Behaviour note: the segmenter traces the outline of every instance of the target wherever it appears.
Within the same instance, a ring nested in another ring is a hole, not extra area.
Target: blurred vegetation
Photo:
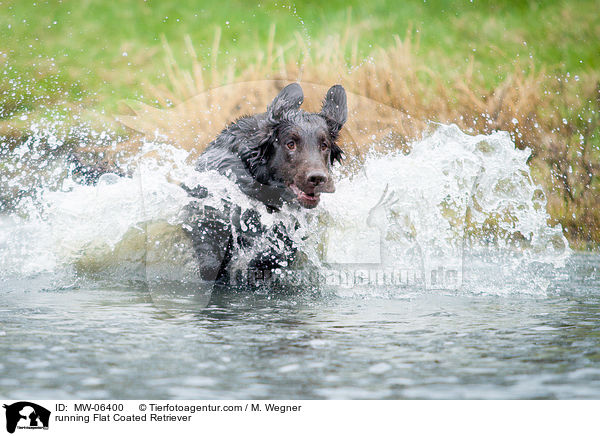
[[[60,101],[101,105],[103,109],[114,110],[119,100],[126,98],[143,99],[143,84],[164,77],[162,58],[162,35],[168,40],[178,62],[185,63],[189,56],[184,43],[184,35],[189,35],[204,64],[211,68],[213,34],[217,26],[222,29],[219,59],[224,63],[235,61],[240,69],[253,60],[253,49],[266,44],[271,22],[277,22],[279,44],[292,40],[296,32],[310,40],[318,40],[328,35],[342,32],[346,24],[348,8],[351,8],[356,32],[360,32],[359,55],[367,56],[375,45],[385,47],[393,42],[393,35],[406,35],[407,31],[419,39],[419,54],[430,68],[449,79],[462,74],[467,64],[472,64],[478,79],[491,86],[500,84],[512,70],[515,60],[545,71],[549,74],[573,74],[600,69],[599,20],[596,0],[563,2],[509,1],[471,1],[418,0],[398,2],[382,0],[362,1],[353,0],[324,2],[309,0],[292,3],[284,1],[266,1],[253,4],[243,1],[216,2],[185,0],[175,2],[131,0],[112,2],[97,0],[76,1],[2,0],[0,4],[0,117],[7,118],[19,111],[31,110]],[[11,78],[20,82],[16,95],[12,95]]]
[[[278,57],[291,77],[307,64],[303,53],[312,50],[304,80],[330,80],[335,74],[327,68],[348,70],[339,76],[354,92],[377,100],[417,118],[456,123],[472,132],[488,132],[495,129],[509,130],[518,146],[532,148],[531,170],[548,195],[548,210],[554,220],[562,224],[571,243],[582,249],[600,244],[600,89],[600,15],[595,0],[559,1],[383,1],[266,1],[252,4],[238,0],[224,3],[184,0],[177,2],[126,0],[121,2],[0,0],[0,135],[13,138],[13,144],[26,137],[31,119],[57,117],[74,122],[81,116],[104,122],[108,115],[118,111],[121,99],[133,99],[152,104],[172,104],[191,96],[181,91],[181,84],[189,82],[183,73],[200,68],[205,81],[195,86],[196,91],[237,79],[265,77],[282,66],[265,61],[270,57]],[[338,53],[323,54],[327,48]],[[360,75],[349,73],[362,68]],[[415,131],[401,132],[410,137]]]

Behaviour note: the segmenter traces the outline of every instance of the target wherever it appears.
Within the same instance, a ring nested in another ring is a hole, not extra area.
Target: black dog
[[[196,165],[197,171],[215,170],[233,179],[243,193],[263,203],[269,212],[276,212],[286,203],[310,209],[318,205],[321,193],[332,193],[335,189],[330,170],[335,161],[341,161],[342,151],[336,142],[340,131],[347,118],[346,94],[342,86],[336,85],[328,90],[320,113],[309,113],[299,109],[303,101],[303,93],[299,84],[290,84],[281,91],[268,107],[265,113],[241,118],[224,129],[202,154]],[[225,205],[225,214],[196,201],[188,206],[186,222],[184,228],[191,239],[198,257],[201,279],[225,284],[230,282],[228,265],[232,258],[235,247],[252,247],[254,237],[268,231],[261,225],[258,213],[250,210],[242,214],[240,208],[229,203]],[[269,237],[283,242],[277,250],[272,249],[256,254],[249,264],[248,269],[266,274],[275,269],[284,267],[292,262],[296,253],[294,245],[282,227],[271,229]],[[210,193],[202,187],[192,189],[184,187],[191,195],[198,198],[206,198]]]

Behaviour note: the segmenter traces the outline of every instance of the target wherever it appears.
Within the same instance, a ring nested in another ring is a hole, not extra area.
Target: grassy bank
[[[395,131],[397,147],[403,147],[426,127],[426,120],[456,123],[467,131],[483,133],[498,129],[510,131],[518,146],[532,148],[531,170],[548,195],[548,212],[565,227],[567,237],[579,248],[600,244],[600,126],[599,117],[600,21],[594,0],[563,2],[478,2],[410,1],[401,3],[380,1],[297,2],[295,6],[279,2],[266,2],[250,6],[244,2],[214,3],[133,1],[115,3],[62,1],[59,5],[17,1],[0,3],[0,129],[20,137],[31,119],[58,110],[72,114],[92,110],[92,117],[115,112],[122,99],[136,99],[153,105],[172,106],[216,86],[248,80],[276,79],[297,80],[326,85],[339,81],[350,91],[387,107],[373,119],[363,118],[365,135],[355,134],[348,139],[350,152],[361,155],[373,132]],[[245,107],[229,97],[227,115],[210,121],[219,126]],[[273,89],[263,89],[254,96],[257,104],[272,95]],[[200,111],[199,105],[185,110],[188,117]],[[27,120],[21,120],[25,112],[30,112]]]
[[[511,71],[515,62],[554,74],[578,73],[600,70],[599,25],[596,1],[546,2],[507,1],[408,1],[400,3],[380,0],[361,2],[356,0],[327,2],[301,1],[296,3],[267,1],[253,5],[242,0],[223,3],[186,1],[170,2],[129,0],[117,2],[67,0],[59,2],[4,0],[0,3],[0,62],[4,63],[1,81],[0,117],[7,118],[19,111],[35,109],[60,101],[77,104],[82,103],[110,110],[123,98],[144,99],[144,84],[164,78],[162,36],[170,42],[177,61],[184,64],[189,58],[183,36],[189,35],[202,62],[209,67],[216,58],[220,66],[235,63],[238,71],[255,60],[254,50],[267,44],[271,22],[278,24],[277,42],[284,45],[299,34],[309,43],[345,31],[350,8],[353,18],[353,33],[360,33],[358,57],[369,55],[375,45],[384,47],[393,44],[393,34],[419,39],[419,54],[430,68],[450,80],[463,73],[467,65],[472,66],[477,80],[489,86],[499,85]],[[212,45],[216,26],[222,30],[219,52],[214,52]],[[3,91],[13,88],[7,81],[18,78],[21,84],[14,96]]]

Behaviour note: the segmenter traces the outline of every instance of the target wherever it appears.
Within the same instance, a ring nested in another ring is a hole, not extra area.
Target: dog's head
[[[261,138],[256,143],[257,148],[253,161],[248,164],[254,177],[259,181],[266,184],[278,183],[284,185],[293,195],[300,205],[306,208],[313,208],[318,205],[321,193],[336,191],[330,170],[334,163],[341,160],[343,152],[336,142],[340,131],[347,118],[347,109],[346,94],[343,86],[335,85],[328,90],[320,112],[311,113],[298,109],[303,101],[303,92],[300,85],[294,83],[287,86],[282,90],[267,108],[265,122],[260,130]]]

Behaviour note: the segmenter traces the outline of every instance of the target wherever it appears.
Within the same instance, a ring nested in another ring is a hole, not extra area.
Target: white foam
[[[134,171],[130,178],[110,174],[102,176],[96,186],[79,185],[66,178],[57,190],[54,185],[40,190],[33,200],[23,201],[18,211],[0,218],[0,278],[30,276],[41,273],[90,272],[143,279],[149,262],[154,265],[153,274],[163,274],[172,280],[183,279],[195,270],[191,246],[181,231],[181,211],[190,199],[176,181],[185,181],[191,185],[197,183],[210,189],[212,206],[221,207],[220,199],[225,198],[237,205],[258,210],[265,226],[283,223],[298,246],[316,266],[324,270],[343,267],[367,270],[419,270],[429,288],[451,270],[458,271],[457,287],[464,286],[466,270],[480,262],[489,266],[485,256],[493,255],[492,265],[501,261],[505,275],[516,274],[523,265],[538,262],[559,266],[571,252],[559,226],[549,227],[543,192],[532,180],[527,163],[530,150],[517,150],[506,132],[474,136],[463,133],[455,126],[439,126],[433,133],[413,143],[411,153],[369,154],[359,172],[349,177],[338,177],[336,194],[322,194],[322,203],[316,210],[297,212],[288,207],[278,214],[269,214],[264,207],[250,200],[228,179],[215,173],[197,173],[187,161],[188,153],[159,142],[145,144],[139,156],[129,162]],[[369,294],[377,294],[378,284],[371,283]],[[296,220],[302,225],[295,230]]]

